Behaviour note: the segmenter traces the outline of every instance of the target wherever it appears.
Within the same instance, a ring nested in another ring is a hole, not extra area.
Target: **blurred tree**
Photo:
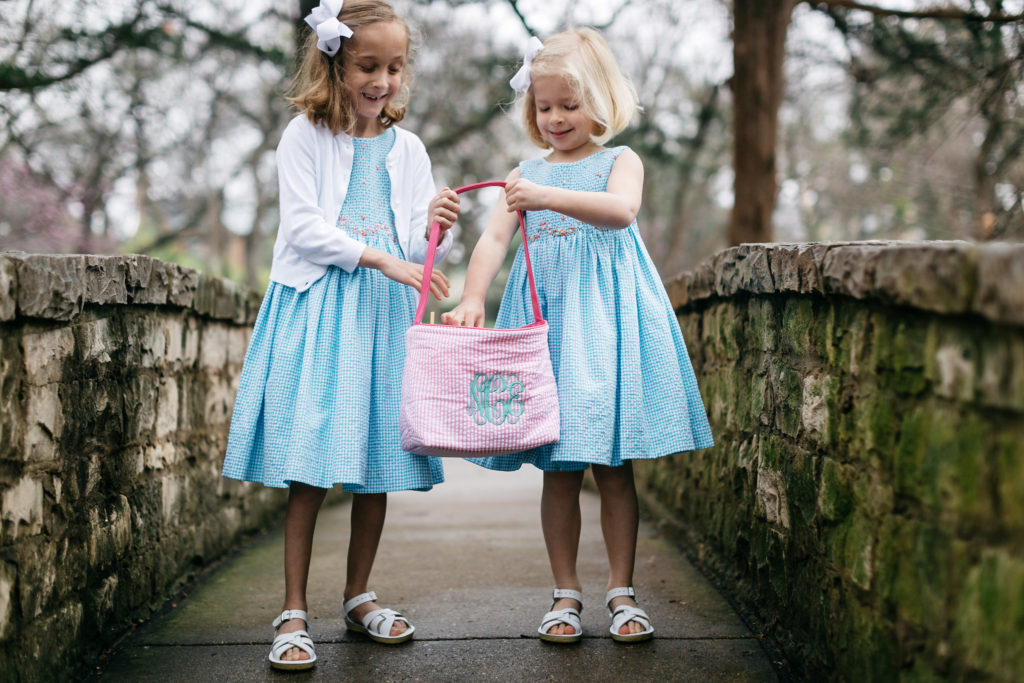
[[[727,232],[729,244],[737,244],[744,241],[771,241],[773,233],[772,221],[776,200],[776,133],[778,125],[778,112],[784,87],[785,40],[793,9],[800,0],[733,0],[733,29],[734,75],[731,82],[734,99],[734,144],[733,163],[736,175],[734,205]],[[950,6],[923,10],[895,10],[848,0],[812,0],[812,4],[839,17],[841,11],[859,11],[884,19],[881,23],[891,26],[901,20],[943,20],[947,26],[951,22],[964,27],[989,26],[1002,37],[1001,25],[1024,22],[1024,15],[1004,13],[1001,2],[990,2],[982,9],[972,2],[970,11]],[[1001,81],[1005,87],[1019,88],[1020,79],[1011,82],[1005,69]],[[992,169],[986,159],[982,175],[989,176]],[[977,30],[968,32],[977,40]],[[996,109],[994,100],[989,106],[990,110]],[[996,118],[1002,122],[1005,118],[999,113]],[[989,35],[988,43],[993,44],[993,37]],[[847,35],[854,36],[852,28]]]
[[[1012,231],[1023,237],[1020,195],[1024,188],[1020,161],[1024,148],[1024,21],[1010,24],[975,21],[902,21],[839,7],[824,8],[848,42],[854,85],[851,112],[856,143],[861,147],[897,147],[937,129],[941,136],[953,136],[966,127],[976,135],[971,203],[966,208],[972,216],[972,235],[979,240],[1005,236]],[[1013,186],[1013,201],[997,195],[1000,181]],[[1003,3],[997,0],[983,2],[989,14],[1003,13]]]

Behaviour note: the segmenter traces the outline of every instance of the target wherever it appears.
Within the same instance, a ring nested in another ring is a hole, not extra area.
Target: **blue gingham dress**
[[[333,266],[305,292],[271,281],[261,307],[245,358],[232,419],[223,474],[227,477],[281,488],[297,481],[324,489],[340,483],[353,493],[375,493],[414,489],[423,491],[444,480],[440,460],[402,452],[398,420],[401,382],[405,352],[405,330],[411,325],[417,302],[417,291],[393,281],[374,269],[359,267],[350,273]],[[336,226],[357,240],[404,259],[397,237],[390,201],[390,181],[384,161],[394,142],[395,132],[391,129],[374,138],[356,138],[351,179]]]
[[[559,442],[526,452],[473,460],[489,469],[514,470],[527,462],[545,471],[572,471],[586,469],[591,463],[618,467],[628,460],[653,458],[713,446],[713,440],[688,353],[666,291],[642,241],[635,221],[625,229],[600,229],[552,211],[526,211],[526,229],[541,308],[549,326],[549,348],[559,396],[561,426]],[[520,162],[521,176],[538,184],[580,191],[604,192],[613,162],[626,147],[605,149],[576,162],[552,164],[542,158]],[[514,329],[533,321],[523,250],[520,245],[513,264],[495,326]]]

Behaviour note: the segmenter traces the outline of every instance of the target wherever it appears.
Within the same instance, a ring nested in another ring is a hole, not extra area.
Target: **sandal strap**
[[[354,608],[367,602],[375,601],[378,599],[376,593],[371,591],[357,595],[343,603],[343,611],[345,615],[348,615]]]
[[[381,608],[367,613],[361,620],[364,627],[378,635],[389,637],[392,628],[395,622],[400,620],[406,624],[407,629],[411,627],[410,623],[405,617],[395,610],[388,608]]]
[[[574,608],[563,608],[565,609],[549,611],[543,616],[540,628],[541,632],[547,632],[552,627],[558,624],[565,624],[573,627],[576,633],[582,632],[580,613]]]
[[[282,611],[280,615],[273,621],[272,626],[276,631],[281,625],[287,621],[294,619],[300,619],[305,623],[308,629],[307,611],[292,609]]]
[[[612,623],[611,628],[613,632],[617,632],[622,626],[630,621],[635,621],[644,627],[645,632],[651,628],[650,618],[645,611],[637,607],[623,605],[617,608],[612,615]]]
[[[582,592],[572,589],[568,589],[554,588],[552,595],[552,608],[560,598],[574,599],[579,605],[578,613],[583,611],[583,597]]]
[[[314,645],[312,640],[307,632],[302,630],[281,634],[275,637],[272,643],[271,650],[271,658],[277,661],[281,661],[281,656],[290,649],[297,648],[306,652],[309,656],[309,660],[315,660],[315,654]]]
[[[635,592],[633,586],[627,587],[617,587],[608,590],[605,595],[605,603],[608,608],[609,614],[613,613],[609,603],[616,597],[629,597],[635,600]]]

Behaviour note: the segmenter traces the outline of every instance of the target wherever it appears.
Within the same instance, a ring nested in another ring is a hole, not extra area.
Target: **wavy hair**
[[[564,78],[581,105],[585,114],[595,123],[596,130],[591,135],[591,140],[600,146],[629,125],[639,110],[637,94],[629,78],[623,73],[606,42],[596,30],[587,26],[566,30],[548,38],[532,63],[531,78],[543,76],[560,76]],[[536,124],[536,106],[532,86],[523,97],[523,123],[528,136],[533,143],[542,148],[549,147]]]
[[[294,80],[289,101],[314,124],[324,124],[335,134],[351,131],[356,121],[355,107],[344,81],[345,70],[349,56],[347,47],[348,39],[341,38],[341,49],[332,57],[318,49],[316,32],[310,29],[302,49],[300,66]],[[386,128],[401,121],[405,117],[412,77],[411,64],[414,36],[406,23],[387,2],[380,0],[346,0],[338,18],[357,34],[360,27],[379,22],[396,22],[404,28],[407,38],[407,57],[399,93],[384,107],[380,117],[381,124]]]

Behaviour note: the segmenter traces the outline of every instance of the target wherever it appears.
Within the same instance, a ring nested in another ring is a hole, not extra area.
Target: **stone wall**
[[[856,244],[746,245],[719,253],[669,287],[692,356],[716,440],[715,448],[654,461],[637,469],[648,508],[684,533],[697,559],[723,582],[786,656],[794,675],[809,680],[887,681],[976,680],[1024,680],[1024,245],[971,245],[963,243],[860,243]]]
[[[0,255],[0,569],[0,680],[68,680],[88,665],[136,619],[148,615],[203,566],[232,548],[244,534],[263,528],[283,508],[284,492],[227,481],[219,476],[236,384],[259,299],[235,289],[229,282],[145,257]]]

